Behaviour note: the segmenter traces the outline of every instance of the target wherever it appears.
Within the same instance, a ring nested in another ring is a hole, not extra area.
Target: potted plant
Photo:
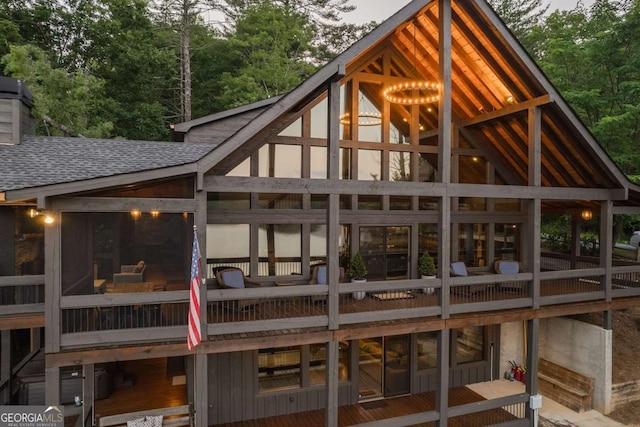
[[[433,259],[426,250],[422,255],[419,260],[418,271],[421,276],[421,279],[431,279],[435,278],[436,268],[435,264]],[[434,292],[434,288],[423,288],[423,292],[428,294],[432,294]]]
[[[362,257],[359,252],[351,257],[349,268],[349,275],[351,279],[351,282],[366,282],[367,268]],[[367,293],[364,291],[356,291],[352,293],[353,298],[359,300],[363,299]]]

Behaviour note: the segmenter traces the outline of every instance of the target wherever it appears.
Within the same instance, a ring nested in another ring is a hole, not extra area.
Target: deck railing
[[[0,316],[5,315],[44,313],[44,275],[27,275],[25,276],[0,276]]]
[[[330,302],[327,285],[307,285],[308,281],[297,274],[279,278],[279,285],[275,285],[276,277],[261,277],[262,287],[254,289],[212,289],[207,290],[206,311],[209,335],[311,328],[328,329],[330,320],[334,326],[377,321],[387,321],[441,316],[440,296],[442,284],[440,279],[410,279],[339,284],[337,301]],[[183,339],[186,333],[189,294],[187,290],[141,293],[61,296],[61,345],[75,346],[111,344],[116,342],[150,341]],[[533,303],[532,272],[513,274],[492,274],[450,278],[449,313],[455,314],[531,307]],[[606,270],[591,259],[583,259],[580,265],[590,268],[567,270],[546,270],[540,272],[540,305],[604,300],[606,288],[604,281]],[[18,277],[0,277],[0,314],[13,316],[32,313],[44,314],[44,276],[22,276]],[[614,298],[640,295],[640,264],[622,262],[612,268],[611,293]],[[558,266],[563,257],[553,257],[554,262],[547,262],[545,254],[540,264]],[[333,308],[337,303],[337,317],[330,319],[329,313]]]

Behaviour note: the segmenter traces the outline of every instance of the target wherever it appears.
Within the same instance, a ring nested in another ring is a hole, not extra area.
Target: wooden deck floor
[[[180,377],[181,373],[168,372],[166,359],[150,359],[137,361],[121,362],[119,368],[134,377],[132,386],[115,389],[109,397],[95,402],[96,414],[104,416],[150,409],[182,405],[187,403],[186,386],[182,384],[176,384],[176,378]],[[424,393],[415,395],[398,397],[377,401],[340,407],[338,413],[340,427],[382,420],[394,417],[429,411],[435,409],[435,393]],[[325,410],[318,410],[306,412],[272,417],[255,420],[215,425],[219,427],[275,427],[324,426]],[[502,409],[496,409],[477,414],[468,415],[450,419],[448,425],[456,427],[469,427],[499,423],[515,419],[512,415]],[[454,406],[485,400],[482,396],[464,386],[449,390],[449,405]],[[435,423],[424,423],[419,426],[435,426]]]

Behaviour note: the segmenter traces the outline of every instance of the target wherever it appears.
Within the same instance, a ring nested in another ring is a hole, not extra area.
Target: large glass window
[[[438,224],[432,223],[426,224],[419,224],[419,252],[421,256],[425,251],[429,253],[432,257],[436,266],[438,265]]]
[[[312,146],[310,152],[310,178],[315,179],[328,179],[327,162],[327,151],[326,147],[322,147]],[[350,155],[351,151],[348,149],[340,149],[339,154],[339,166],[340,170],[339,177],[341,179],[350,179],[351,170],[351,162]]]
[[[228,173],[227,176],[242,177],[249,177],[250,175],[250,158],[247,158],[237,166]]]
[[[328,103],[326,98],[314,106],[311,111],[311,134],[310,134],[312,138],[319,138],[326,139],[328,135],[327,134],[328,112]]]
[[[296,274],[301,274],[301,226],[298,224],[269,224],[259,226],[259,235],[258,239],[259,253],[259,276],[278,276]]]
[[[208,193],[208,210],[222,210],[226,209],[243,210],[250,208],[250,197],[249,193]]]
[[[476,156],[459,156],[459,183],[480,184],[487,184],[487,166],[486,162],[483,158]]]
[[[372,102],[373,97],[369,98],[366,94],[379,94],[381,90],[380,84],[365,83],[361,83],[359,96],[358,115],[357,120],[351,121],[358,124],[358,138],[360,141],[375,142],[382,142],[382,115],[380,109]]]
[[[299,118],[277,135],[281,136],[300,137],[302,136],[302,120],[303,119]]]
[[[258,207],[261,209],[302,209],[302,194],[270,193],[259,193]]]

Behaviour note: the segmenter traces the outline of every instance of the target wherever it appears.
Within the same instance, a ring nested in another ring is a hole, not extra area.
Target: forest
[[[360,25],[346,23],[343,17],[359,12],[346,0],[0,0],[0,74],[22,79],[34,95],[38,134],[148,140],[170,140],[170,125],[288,92],[310,76],[315,70],[374,28],[376,22]],[[640,91],[640,2],[632,0],[596,0],[588,7],[579,2],[574,10],[553,11],[545,0],[492,0],[488,1],[623,172],[632,179],[640,175]]]

